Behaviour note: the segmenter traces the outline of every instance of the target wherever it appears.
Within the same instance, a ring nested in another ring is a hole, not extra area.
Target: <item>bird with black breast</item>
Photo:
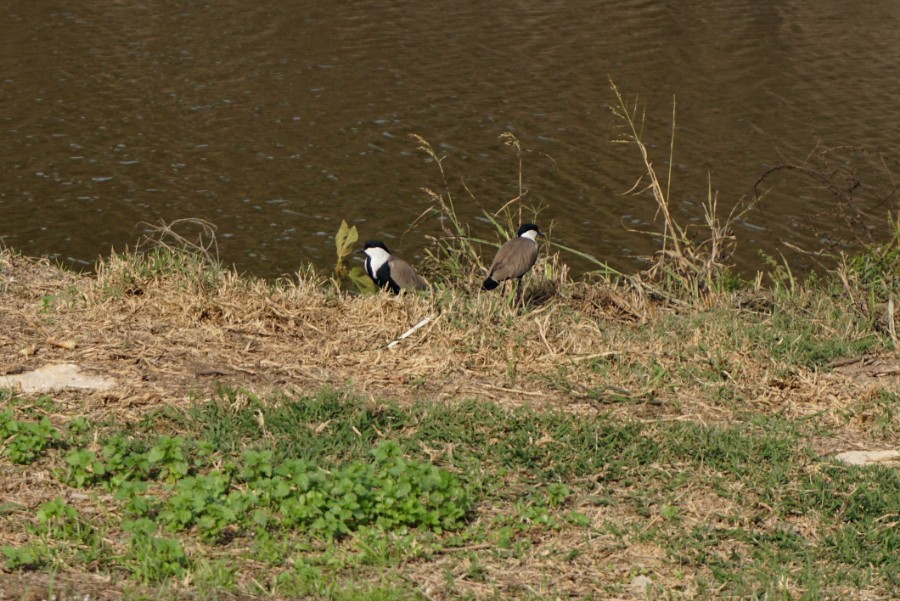
[[[396,294],[403,290],[427,290],[428,284],[416,271],[410,264],[396,256],[392,255],[384,243],[377,240],[370,240],[364,243],[363,248],[355,251],[365,255],[365,268],[367,273],[380,289],[387,289]]]

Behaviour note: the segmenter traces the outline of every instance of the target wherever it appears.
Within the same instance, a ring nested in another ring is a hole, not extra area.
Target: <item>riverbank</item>
[[[48,364],[71,363],[116,382],[110,390],[60,390],[48,394],[4,392],[3,508],[0,512],[1,598],[23,599],[49,589],[100,598],[234,597],[368,599],[532,598],[642,598],[646,584],[658,598],[771,596],[886,599],[898,591],[900,480],[895,466],[849,467],[833,460],[839,451],[895,449],[900,429],[900,366],[887,301],[897,300],[896,253],[804,281],[783,268],[739,286],[659,295],[624,278],[568,282],[557,265],[533,275],[524,309],[472,287],[446,287],[429,295],[359,296],[308,270],[276,283],[250,279],[174,251],[109,257],[93,276],[72,273],[4,250],[0,259],[0,375],[21,374]],[[432,320],[391,348],[386,345],[428,316]]]

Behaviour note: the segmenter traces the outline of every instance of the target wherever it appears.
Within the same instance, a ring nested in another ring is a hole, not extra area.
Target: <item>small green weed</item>
[[[27,464],[32,462],[43,454],[50,447],[58,443],[61,439],[61,435],[46,416],[42,417],[38,422],[26,421],[16,419],[14,411],[9,408],[0,412],[0,441],[2,441],[2,453],[15,463],[20,464]]]
[[[7,555],[8,560],[19,568],[26,567],[22,562],[29,563],[32,557],[41,562],[98,562],[105,563],[109,560],[110,550],[102,529],[82,518],[74,507],[68,504],[62,498],[58,497],[41,505],[35,513],[36,523],[27,525],[26,529],[36,541]]]
[[[146,460],[150,468],[158,472],[158,478],[170,481],[176,481],[186,476],[189,472],[189,465],[186,457],[185,440],[180,437],[161,436],[146,454]]]
[[[114,435],[107,439],[101,451],[104,463],[102,467],[103,471],[113,474],[112,479],[113,488],[117,488],[125,481],[150,479],[152,465],[147,452],[147,445],[141,440],[121,435]],[[184,471],[182,463],[184,458],[183,451],[180,456],[176,456],[178,467],[177,473]],[[157,456],[164,454],[158,447],[156,452]]]
[[[303,461],[289,461],[276,469],[275,476],[256,489],[272,500],[273,509],[285,526],[311,530],[329,537],[343,536],[363,526],[374,525],[387,530],[408,527],[422,527],[438,531],[459,528],[471,504],[466,491],[453,475],[437,467],[403,458],[398,443],[389,441],[374,448],[371,462],[356,461],[328,474]]]
[[[92,561],[102,554],[107,547],[101,531],[91,522],[80,516],[75,508],[65,503],[61,498],[57,498],[40,506],[37,512],[38,526],[33,530],[36,534],[57,540],[63,540],[73,543],[81,549],[81,553]]]
[[[405,458],[397,442],[384,442],[372,449],[368,460],[355,460],[328,471],[300,458],[277,462],[273,450],[245,450],[238,464],[227,463],[223,470],[189,476],[189,450],[183,438],[162,436],[144,453],[145,445],[116,434],[103,447],[104,463],[93,450],[75,449],[66,456],[68,470],[63,478],[78,487],[105,485],[117,490],[117,498],[125,501],[127,513],[137,520],[153,517],[173,533],[195,528],[204,541],[215,542],[227,532],[264,529],[307,531],[330,538],[340,537],[368,525],[390,530],[409,527],[418,527],[438,531],[460,528],[471,504],[466,490],[452,474],[438,467]],[[163,502],[146,494],[150,484],[131,477],[150,477],[162,484]]]
[[[126,529],[130,528],[132,532],[128,551],[124,559],[124,564],[139,582],[150,584],[162,582],[172,577],[184,577],[190,563],[179,540],[154,536],[156,526],[148,520],[142,520],[130,525],[126,525]]]
[[[106,467],[97,457],[95,452],[85,449],[76,449],[67,454],[66,461],[68,468],[63,479],[66,483],[80,488],[93,485],[105,479],[107,472]]]
[[[36,514],[39,526],[36,530],[37,533],[60,539],[72,539],[76,534],[73,529],[78,529],[78,517],[77,510],[58,496],[53,500],[45,503],[40,506]]]
[[[0,552],[5,557],[6,570],[35,570],[49,563],[50,559],[46,546],[35,543],[33,543],[19,547],[8,545],[0,546]]]
[[[349,278],[358,292],[362,294],[374,294],[379,290],[373,281],[366,273],[363,267],[356,265],[348,267],[345,263],[355,250],[355,244],[360,239],[356,226],[349,227],[343,219],[335,238],[337,257],[335,272],[335,282],[339,283],[345,277]]]

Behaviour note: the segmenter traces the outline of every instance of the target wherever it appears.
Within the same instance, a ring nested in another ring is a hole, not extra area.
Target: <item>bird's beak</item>
[[[538,237],[544,238],[545,237],[544,233],[539,230],[538,229],[538,234],[537,232]]]
[[[365,250],[361,248],[354,251],[354,254],[365,254]]]

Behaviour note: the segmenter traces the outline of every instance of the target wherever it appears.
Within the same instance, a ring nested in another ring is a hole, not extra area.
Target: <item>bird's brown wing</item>
[[[396,257],[393,257],[389,260],[390,264],[390,271],[391,277],[398,286],[402,289],[414,289],[419,290],[427,288],[427,283],[415,270],[412,266],[405,261]]]
[[[516,237],[505,243],[499,250],[491,266],[489,277],[498,282],[513,278],[518,278],[524,275],[534,264],[538,255],[538,245],[532,240],[520,237]]]

